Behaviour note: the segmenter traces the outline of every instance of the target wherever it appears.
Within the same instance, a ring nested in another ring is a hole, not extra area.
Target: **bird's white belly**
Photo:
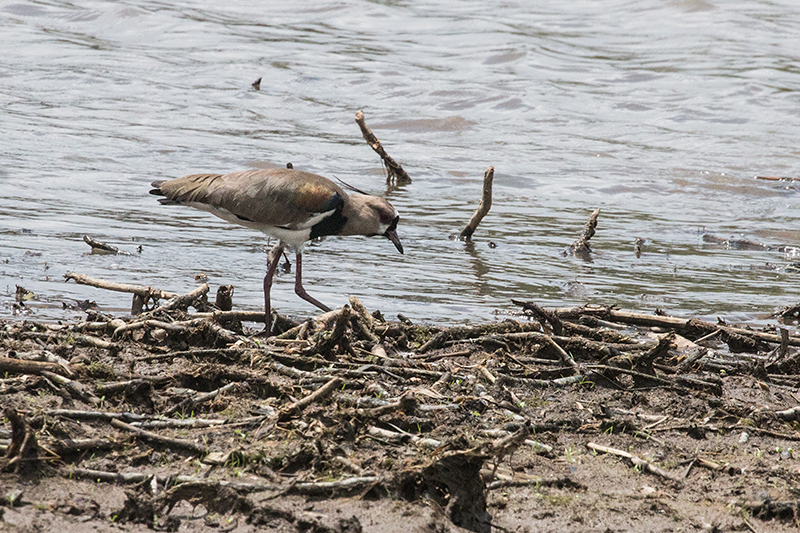
[[[204,211],[208,212],[228,222],[258,230],[272,237],[279,239],[295,251],[301,251],[304,243],[310,240],[311,227],[300,229],[289,229],[253,221],[243,220],[231,212],[225,209],[198,202],[187,202],[185,205]]]

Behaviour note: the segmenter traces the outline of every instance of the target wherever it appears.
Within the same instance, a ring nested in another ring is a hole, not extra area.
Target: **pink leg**
[[[282,243],[274,250],[275,254],[272,260],[268,263],[268,267],[263,284],[265,303],[265,315],[266,333],[268,337],[271,332],[271,316],[270,291],[274,275],[279,263],[284,247]]]
[[[302,258],[301,253],[296,253],[296,272],[295,291],[298,296],[326,312],[331,311],[331,309],[309,295],[302,286]]]

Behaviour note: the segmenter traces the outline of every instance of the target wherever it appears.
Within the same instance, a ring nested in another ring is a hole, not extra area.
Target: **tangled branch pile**
[[[734,484],[758,479],[765,471],[795,484],[797,475],[791,444],[800,439],[797,388],[800,384],[800,338],[781,331],[756,331],[697,320],[631,313],[603,307],[545,310],[529,302],[518,302],[526,316],[493,324],[444,328],[386,321],[378,312],[371,314],[353,297],[350,305],[287,329],[284,334],[264,340],[246,335],[233,315],[191,314],[177,307],[162,306],[143,316],[122,319],[90,311],[87,321],[74,324],[8,322],[1,324],[0,393],[7,418],[0,432],[3,479],[50,478],[59,473],[72,484],[84,479],[126,488],[124,504],[102,511],[115,520],[171,529],[202,506],[211,515],[240,516],[250,525],[282,523],[303,531],[359,531],[365,516],[337,517],[309,514],[302,505],[280,507],[291,501],[328,500],[435,502],[434,521],[475,531],[490,531],[493,524],[512,523],[497,501],[500,488],[572,495],[612,490],[580,472],[607,457],[618,457],[667,493],[690,500],[690,487],[711,475],[730,479],[707,497],[725,509],[730,505],[766,520],[797,523],[798,500],[788,489],[776,495],[731,491]],[[730,450],[737,443],[776,453],[776,467],[758,463],[766,458]]]

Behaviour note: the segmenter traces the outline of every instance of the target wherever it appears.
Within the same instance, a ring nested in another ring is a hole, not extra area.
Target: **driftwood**
[[[494,167],[490,166],[485,172],[483,186],[482,198],[478,208],[469,221],[466,227],[460,232],[459,239],[469,241],[482,220],[489,211],[492,203],[492,186],[494,174]]]
[[[594,235],[596,231],[597,222],[600,212],[599,208],[592,212],[581,235],[569,248],[569,253],[586,260],[590,260],[592,251],[589,245],[589,241]]]
[[[68,331],[52,331],[45,332],[29,331],[20,334],[20,338],[35,339],[46,341],[57,340],[64,343],[69,342],[79,345],[108,349],[114,351],[119,350],[119,345],[91,335],[77,334],[73,334]]]
[[[372,426],[366,429],[368,435],[379,440],[399,443],[402,442],[408,442],[417,447],[430,450],[436,450],[442,446],[442,442],[435,439],[425,438],[405,432],[396,432]]]
[[[556,309],[557,314],[563,318],[575,317],[583,314],[598,317],[631,325],[647,327],[673,328],[680,333],[690,339],[696,336],[707,335],[718,330],[722,332],[751,338],[757,341],[781,344],[782,340],[779,335],[711,323],[694,318],[689,319],[658,315],[652,315],[620,310],[608,307],[594,306]],[[792,346],[800,346],[800,336],[790,336],[787,342]]]
[[[77,283],[118,292],[133,293],[133,299],[131,314],[135,316],[141,314],[149,301],[169,300],[157,308],[153,309],[150,313],[156,313],[181,308],[186,308],[190,305],[203,309],[208,307],[207,296],[209,289],[208,283],[204,283],[189,293],[182,295],[147,286],[124,284],[92,278],[83,274],[69,272],[64,275],[65,281],[73,280]]]
[[[297,414],[310,405],[325,398],[342,385],[342,380],[338,378],[333,378],[313,393],[290,405],[282,411],[281,416],[282,419],[286,419]]]
[[[69,272],[64,275],[65,281],[73,280],[77,283],[113,291],[131,293],[138,295],[145,299],[153,298],[160,299],[170,299],[179,296],[178,294],[147,286],[118,283],[92,278],[83,274]]]
[[[332,495],[353,492],[358,492],[382,482],[383,478],[375,476],[350,477],[337,481],[296,483],[285,485],[280,485],[272,483],[257,483],[218,481],[212,481],[193,476],[158,476],[137,472],[122,473],[79,468],[62,468],[62,475],[68,478],[85,479],[101,482],[120,484],[129,484],[140,483],[153,479],[160,485],[174,484],[178,486],[191,484],[193,493],[200,493],[199,487],[208,486],[217,486],[228,487],[237,491],[253,493],[275,491],[281,494],[316,495]]]
[[[628,459],[636,467],[641,468],[647,472],[652,473],[679,485],[683,485],[683,480],[679,477],[655,465],[651,462],[645,460],[635,455],[622,450],[604,446],[589,441],[586,446],[590,449],[601,453],[605,453],[614,455]]]
[[[643,245],[645,244],[645,240],[641,238],[637,237],[635,240],[634,245],[634,253],[637,259],[641,257]]]
[[[177,309],[186,309],[191,305],[197,307],[208,307],[207,296],[210,287],[208,283],[204,283],[195,289],[186,294],[180,295],[172,298],[168,301],[150,312],[150,314]]]
[[[739,250],[748,250],[757,251],[774,249],[775,247],[752,241],[745,239],[728,239],[709,234],[704,234],[702,237],[704,243],[717,244],[723,246],[728,249]]]
[[[360,300],[354,296],[350,296],[349,300],[351,308],[355,315],[353,319],[359,327],[360,336],[364,337],[370,344],[374,345],[380,342],[379,337],[373,333],[374,325],[374,320]]]
[[[83,235],[83,239],[92,249],[92,254],[121,255],[133,255],[128,252],[120,251],[117,247],[98,241],[87,235]]]
[[[21,378],[0,374],[0,402],[13,404],[29,428],[13,439],[14,423],[0,421],[0,450],[18,455],[27,433],[40,450],[6,468],[8,472],[31,463],[43,477],[53,473],[43,465],[63,466],[64,475],[111,483],[144,483],[128,493],[146,494],[153,506],[146,521],[164,523],[170,506],[185,497],[191,504],[263,491],[269,499],[292,493],[318,496],[402,494],[404,499],[435,498],[446,488],[452,496],[435,502],[454,524],[477,524],[457,512],[455,500],[501,487],[553,485],[563,491],[593,491],[564,478],[543,481],[529,473],[537,464],[550,469],[579,461],[582,469],[594,466],[628,468],[594,456],[592,452],[616,454],[640,469],[675,484],[696,482],[699,467],[726,474],[749,484],[758,474],[734,466],[742,454],[765,449],[774,457],[800,438],[794,426],[800,415],[792,390],[800,384],[800,337],[788,330],[756,331],[692,319],[645,314],[598,306],[550,309],[515,301],[531,315],[497,323],[447,328],[385,321],[352,298],[349,305],[305,322],[278,338],[261,339],[219,325],[237,313],[220,311],[190,314],[165,308],[157,317],[115,318],[94,314],[78,324],[4,323],[0,336],[3,348],[27,356],[47,351],[69,359],[74,376],[67,380],[51,366]],[[730,451],[730,465],[712,461],[717,439],[702,438],[708,434],[729,438],[746,432],[752,442],[747,452]],[[85,334],[120,351],[116,358],[95,348],[82,349],[76,339]],[[655,460],[633,451],[646,440],[654,446]],[[198,470],[194,476],[169,475],[186,467],[185,460]],[[616,448],[596,444],[608,434]],[[721,342],[748,349],[736,354]],[[657,389],[658,402],[648,402],[650,390]],[[242,466],[247,468],[247,482],[238,481]],[[481,509],[479,498],[463,505]],[[104,471],[110,460],[120,473]],[[122,335],[143,328],[148,334]],[[102,516],[120,516],[115,508]]]
[[[229,384],[207,393],[200,393],[179,403],[165,411],[165,415],[169,416],[177,412],[182,411],[191,410],[196,405],[205,402],[213,400],[221,394],[237,386],[237,383],[229,383]]]
[[[0,375],[11,374],[40,374],[47,371],[68,376],[74,376],[74,371],[68,366],[64,366],[60,364],[51,362],[45,362],[15,359],[4,357],[0,357]]]
[[[215,306],[221,311],[231,311],[233,306],[234,285],[220,285],[217,290],[215,302]]]
[[[128,431],[141,438],[169,448],[176,448],[190,451],[197,454],[204,455],[207,453],[207,448],[186,440],[167,437],[162,436],[152,432],[141,429],[126,423],[118,419],[112,419],[110,423],[114,427]]]
[[[139,315],[149,300],[168,299],[179,296],[178,294],[165,291],[156,288],[129,284],[123,284],[92,278],[83,274],[69,272],[64,275],[65,281],[73,280],[77,283],[113,291],[131,293],[134,295],[131,310],[132,315]]]
[[[46,371],[41,371],[42,376],[48,379],[54,384],[58,386],[62,386],[67,393],[72,397],[85,403],[95,405],[99,404],[100,401],[89,388],[85,387],[81,382],[67,378],[61,375]]]
[[[18,473],[35,471],[37,468],[37,461],[39,448],[35,434],[24,419],[14,408],[5,408],[3,414],[9,420],[11,427],[11,440],[4,458],[0,458],[0,472],[7,472],[11,471]]]
[[[783,307],[777,310],[773,315],[775,317],[780,317],[786,319],[796,319],[800,318],[800,303],[795,305]]]
[[[387,171],[387,184],[395,183],[400,184],[406,184],[412,181],[401,165],[388,155],[378,139],[366,125],[363,111],[359,110],[354,117],[361,130],[363,137],[376,153],[380,156]]]

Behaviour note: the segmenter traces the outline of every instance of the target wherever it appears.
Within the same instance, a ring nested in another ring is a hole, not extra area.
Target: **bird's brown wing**
[[[251,170],[226,174],[194,174],[161,183],[158,187],[161,193],[169,199],[183,204],[198,203],[225,210],[244,220],[291,229],[302,229],[314,225],[316,215],[341,208],[347,195],[341,188],[326,178],[315,174],[289,169],[269,169],[265,170]]]

